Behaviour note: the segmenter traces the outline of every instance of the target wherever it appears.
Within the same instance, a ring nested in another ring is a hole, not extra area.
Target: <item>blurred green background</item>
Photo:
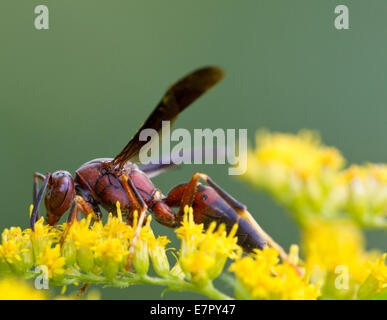
[[[32,175],[34,171],[46,172],[64,168],[72,173],[84,162],[99,157],[112,157],[118,153],[152,110],[168,86],[183,75],[198,67],[213,64],[221,66],[227,73],[225,80],[181,115],[175,128],[247,128],[252,143],[255,130],[264,127],[275,131],[296,132],[304,127],[318,130],[326,144],[338,147],[350,163],[386,162],[387,76],[387,2],[383,0],[364,1],[300,0],[287,1],[269,0],[167,1],[17,0],[0,0],[0,142],[1,148],[0,229],[13,225],[28,226],[28,210],[32,196]],[[253,190],[245,183],[227,175],[227,166],[187,166],[156,178],[153,182],[165,193],[176,184],[187,181],[195,171],[205,171],[236,198],[245,203],[263,227],[286,248],[299,240],[297,227],[280,207],[267,195]],[[162,288],[140,286],[126,289],[103,289],[102,298],[159,299]],[[34,7],[45,3],[50,11],[50,30],[37,31],[34,27]],[[350,9],[350,29],[338,31],[334,27],[334,7],[345,3]],[[367,235],[369,247],[385,248],[386,233],[370,231]],[[201,298],[194,294],[167,292],[165,298]],[[173,231],[152,223],[157,232],[174,237]]]

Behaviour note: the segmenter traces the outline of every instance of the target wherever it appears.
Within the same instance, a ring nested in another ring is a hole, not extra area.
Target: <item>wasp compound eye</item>
[[[47,211],[47,222],[51,225],[55,224],[60,218],[69,208],[73,199],[74,193],[74,183],[72,177],[70,173],[66,171],[55,171],[52,175],[49,181],[45,198],[45,204]]]

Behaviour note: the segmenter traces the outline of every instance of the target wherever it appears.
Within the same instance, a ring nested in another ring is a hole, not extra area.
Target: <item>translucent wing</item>
[[[121,166],[126,162],[138,154],[140,150],[149,141],[140,141],[139,137],[142,130],[150,128],[159,132],[162,127],[162,121],[174,121],[180,112],[184,110],[198,98],[222,79],[224,73],[220,68],[211,66],[199,69],[189,74],[177,82],[169,88],[159,103],[142,126],[121,152],[113,159],[113,164]]]

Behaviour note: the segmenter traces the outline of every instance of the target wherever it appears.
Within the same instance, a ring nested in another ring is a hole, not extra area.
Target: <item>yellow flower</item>
[[[93,227],[96,232],[99,228],[103,238],[116,238],[126,242],[131,240],[134,234],[135,229],[127,223],[123,221],[119,202],[116,203],[117,209],[117,216],[114,216],[109,212],[107,223],[102,226],[102,222],[96,223]]]
[[[151,216],[148,216],[146,224],[141,228],[135,247],[133,259],[132,263],[137,273],[142,274],[142,275],[147,273],[149,268],[149,259],[148,244],[154,237],[151,227],[150,229]],[[135,230],[137,226],[138,221],[137,220],[137,211],[134,212],[133,226],[133,230]]]
[[[54,242],[58,240],[59,235],[60,231],[52,226],[44,224],[44,219],[42,216],[35,224],[35,232],[28,228],[24,232],[31,240],[33,248],[34,255],[35,259],[42,251],[51,246]]]
[[[9,229],[5,229],[2,234],[2,241],[0,247],[0,264],[3,264],[3,268],[8,268],[12,269],[15,273],[23,273],[33,266],[33,262],[32,245],[29,236],[23,233],[19,227],[12,227]]]
[[[8,263],[12,263],[16,261],[21,261],[20,250],[22,235],[22,230],[18,227],[12,227],[9,229],[5,229],[2,234],[2,243],[0,246],[0,254]]]
[[[98,239],[102,238],[101,237],[100,233],[94,229],[90,227],[92,217],[90,214],[87,219],[83,219],[79,221],[75,219],[69,228],[66,223],[62,226],[63,230],[67,230],[66,241],[70,241],[76,248],[76,260],[78,264],[83,271],[87,273],[93,269],[94,265],[94,258],[93,249]]]
[[[305,221],[318,215],[331,217],[344,202],[345,193],[338,183],[338,173],[344,165],[345,160],[337,149],[322,145],[317,133],[310,131],[301,131],[297,134],[271,133],[264,131],[258,131],[256,138],[256,148],[247,152],[247,171],[241,177],[257,187],[262,188],[271,193],[274,197],[291,210],[298,222],[302,225]]]
[[[341,178],[346,189],[347,194],[345,208],[351,215],[361,223],[368,225],[381,224],[387,225],[387,165],[375,164],[368,164],[361,166],[353,165],[341,173]]]
[[[82,246],[86,247],[91,248],[101,236],[99,232],[96,231],[96,228],[90,228],[91,221],[92,217],[90,214],[87,219],[83,219],[79,221],[75,219],[68,230],[67,238],[69,239],[76,245],[77,249],[81,248]],[[63,229],[68,227],[66,223],[63,225]]]
[[[11,278],[6,279],[0,279],[0,300],[40,300],[47,299],[47,297],[43,291],[44,290],[37,290],[33,288],[25,282]]]
[[[344,175],[348,182],[355,180],[353,179],[368,180],[366,179],[374,180],[381,183],[387,183],[387,165],[383,164],[375,164],[369,163],[364,166],[353,165],[349,167],[349,168],[345,170]]]
[[[253,163],[248,163],[253,165],[255,163],[262,167],[269,166],[291,170],[301,178],[304,179],[320,175],[323,170],[327,168],[334,170],[342,168],[345,162],[343,158],[337,149],[331,147],[327,147],[321,144],[319,135],[314,132],[304,130],[295,135],[279,133],[271,133],[264,131],[257,132],[256,141],[256,150],[249,154],[256,159],[250,158]]]
[[[48,275],[50,279],[54,279],[62,277],[64,273],[65,259],[61,254],[61,250],[59,245],[54,246],[56,247],[51,248],[47,248],[40,253],[36,259],[36,265],[42,265],[47,267]]]
[[[303,243],[306,259],[306,265],[307,271],[315,281],[324,284],[326,273],[337,274],[338,272],[336,268],[340,268],[345,267],[349,274],[351,279],[357,283],[361,283],[367,276],[366,267],[367,261],[375,255],[374,253],[366,253],[363,235],[360,230],[353,223],[343,220],[334,222],[318,221],[311,223],[304,229],[303,238]]]
[[[273,248],[266,247],[262,250],[256,250],[252,256],[248,256],[237,260],[230,266],[230,270],[235,273],[237,280],[236,294],[237,298],[246,299],[252,299],[301,300],[315,300],[319,295],[319,287],[310,283],[304,278],[299,275],[294,267],[286,263],[280,264],[277,251]],[[297,249],[293,246],[292,254],[294,260]]]
[[[183,220],[180,227],[175,230],[177,237],[182,240],[181,245],[181,249],[180,256],[186,257],[190,255],[195,253],[196,248],[202,239],[204,235],[203,236],[203,231],[204,227],[203,224],[195,224],[193,217],[193,212],[192,208],[188,208],[188,205],[184,209],[184,213]]]
[[[100,220],[91,225],[92,215],[88,215],[87,219],[75,220],[70,227],[65,223],[62,228],[67,234],[62,249],[62,253],[66,260],[67,265],[70,266],[76,261],[82,271],[87,273],[92,271],[98,274],[101,270],[108,278],[113,279],[116,275],[126,264],[128,260],[129,248],[137,227],[137,210],[133,215],[134,217],[132,226],[122,220],[122,216],[119,202],[117,202],[117,216],[113,216],[110,212],[106,224],[103,224]],[[148,247],[148,243],[154,236],[150,226],[151,216],[149,216],[146,225],[141,228],[139,236],[136,243],[132,262],[137,272],[143,274],[147,272],[149,266]]]
[[[182,241],[179,261],[183,271],[191,281],[198,283],[204,283],[217,277],[222,271],[227,258],[235,259],[240,256],[242,252],[241,248],[237,244],[237,238],[235,237],[237,226],[236,224],[227,236],[224,224],[217,227],[215,221],[210,225],[206,232],[203,232],[203,224],[197,225],[193,219],[193,209],[186,206],[183,219],[182,226],[176,230],[177,235]]]
[[[124,264],[126,262],[129,251],[127,250],[127,246],[123,244],[122,240],[115,238],[107,238],[100,242],[93,248],[95,253],[95,257],[98,263],[102,268],[104,275],[110,279],[113,279],[117,274],[119,270]]]
[[[384,253],[381,257],[377,259],[375,263],[369,263],[368,266],[368,270],[373,278],[376,279],[378,286],[376,293],[378,293],[382,291],[383,290],[387,289],[387,267],[385,264],[387,253]]]
[[[124,256],[128,254],[127,247],[123,246],[121,240],[116,238],[108,238],[101,241],[94,247],[93,248],[95,251],[95,256],[98,258],[102,258],[108,260],[112,260],[116,262],[120,262],[123,260]]]
[[[108,278],[113,279],[119,271],[119,270],[125,266],[129,254],[128,247],[132,238],[134,233],[134,229],[122,220],[122,216],[119,202],[117,202],[117,217],[109,213],[107,222],[104,226],[100,220],[91,227],[92,231],[99,235],[94,246],[92,248],[96,262],[101,266],[103,272]]]
[[[170,271],[170,275],[175,278],[182,280],[185,278],[185,274],[181,267],[181,266],[179,259],[171,269]]]
[[[264,131],[258,131],[256,138],[256,149],[247,151],[247,171],[241,177],[257,187],[262,188],[269,192],[292,212],[298,223],[302,226],[317,217],[326,219],[337,218],[353,218],[361,225],[375,227],[387,227],[387,164],[367,164],[363,166],[354,165],[344,170],[345,160],[337,149],[323,145],[317,133],[304,130],[297,134],[271,133]]]
[[[166,253],[166,245],[170,242],[166,236],[160,236],[156,238],[150,239],[149,244],[149,252],[154,270],[160,277],[166,277],[169,275],[170,267],[168,259]]]

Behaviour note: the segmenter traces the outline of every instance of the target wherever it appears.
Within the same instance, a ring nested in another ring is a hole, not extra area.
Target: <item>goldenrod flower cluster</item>
[[[91,215],[80,221],[75,221],[69,228],[64,242],[62,248],[62,253],[65,258],[67,267],[76,266],[85,273],[90,273],[98,275],[102,273],[109,280],[114,280],[119,272],[126,270],[129,257],[129,248],[137,227],[137,212],[134,213],[133,226],[123,221],[119,203],[117,203],[117,216],[114,216],[110,213],[105,224],[100,220],[91,224]],[[148,216],[146,223],[140,230],[139,236],[135,246],[134,254],[131,260],[136,272],[141,275],[147,274],[149,267],[149,255],[151,256],[156,272],[166,274],[169,272],[169,268],[165,268],[166,263],[165,246],[168,242],[164,237],[155,237],[150,226],[151,216]],[[66,223],[62,229],[67,230]]]
[[[353,165],[347,168],[344,167],[346,161],[337,149],[323,145],[315,132],[301,131],[297,134],[270,133],[265,131],[259,131],[256,137],[256,148],[248,150],[248,162],[247,171],[243,178],[259,188],[267,191],[286,207],[301,227],[303,252],[305,257],[304,268],[308,279],[320,287],[321,299],[367,299],[387,291],[384,260],[385,256],[376,251],[367,251],[364,237],[361,227],[387,228],[387,165],[379,164]]]
[[[378,293],[382,292],[387,290],[387,265],[385,265],[385,262],[387,254],[385,252],[381,257],[377,259],[375,263],[371,263],[368,269],[369,277],[373,278],[373,281],[376,285],[375,291]]]
[[[208,230],[204,230],[202,225],[198,225],[193,222],[192,208],[185,207],[186,213],[182,225],[176,231],[182,242],[182,248],[178,254],[178,260],[173,268],[170,267],[166,246],[170,241],[164,236],[155,236],[150,226],[151,216],[147,218],[146,223],[140,230],[133,256],[129,259],[130,248],[137,226],[137,213],[135,212],[132,226],[123,221],[119,203],[117,203],[117,216],[109,214],[106,224],[101,221],[92,222],[92,215],[80,221],[76,220],[70,225],[66,223],[58,227],[45,226],[43,217],[36,224],[34,233],[31,229],[21,230],[18,226],[3,230],[0,248],[0,274],[4,276],[18,276],[22,278],[34,278],[44,272],[51,285],[64,285],[83,283],[103,283],[121,287],[125,287],[131,284],[147,283],[164,285],[177,290],[191,290],[200,292],[214,298],[230,298],[213,287],[212,282],[222,271],[227,259],[240,256],[241,248],[237,246],[236,227],[227,235],[223,225],[212,224]],[[151,261],[153,270],[160,278],[148,276]],[[128,271],[130,259],[133,269]],[[37,266],[45,268],[35,271]]]
[[[353,165],[346,169],[344,167],[346,161],[337,149],[323,145],[318,134],[312,131],[303,130],[296,134],[272,133],[265,131],[259,131],[256,136],[256,148],[248,150],[247,157],[247,172],[241,177],[257,187],[269,192],[288,209],[299,224],[304,224],[317,217],[329,219],[341,217],[354,219],[359,225],[372,227],[387,228],[387,165],[373,164],[367,164],[363,166]]]
[[[117,216],[109,215],[106,224],[99,221],[93,223],[91,217],[79,221],[75,220],[71,225],[65,223],[58,228],[45,225],[42,217],[36,224],[34,233],[29,228],[23,231],[18,227],[3,230],[0,248],[0,274],[4,276],[17,276],[21,278],[35,278],[41,274],[42,269],[36,272],[35,266],[43,266],[50,285],[65,286],[81,283],[102,283],[113,286],[126,287],[131,284],[145,283],[168,286],[172,290],[189,290],[196,291],[216,299],[231,299],[213,286],[213,281],[223,273],[228,258],[234,262],[230,269],[236,276],[238,284],[235,289],[236,297],[241,298],[241,287],[247,286],[244,290],[250,292],[249,298],[256,299],[314,299],[318,297],[318,287],[310,283],[303,277],[298,274],[294,266],[279,263],[278,254],[274,249],[266,249],[262,252],[258,251],[251,257],[244,257],[236,239],[237,223],[228,234],[223,224],[218,225],[214,222],[205,230],[203,225],[194,223],[192,208],[186,207],[183,220],[176,233],[181,242],[180,250],[175,255],[178,259],[171,269],[167,253],[169,240],[164,236],[155,237],[150,225],[150,216],[142,228],[131,260],[134,270],[127,271],[129,249],[137,224],[136,213],[132,226],[123,221],[119,205],[117,203]],[[149,276],[150,261],[158,277]],[[299,257],[293,254],[293,260],[296,265]],[[44,294],[38,293],[36,297],[43,298]],[[252,281],[246,281],[249,276]]]
[[[343,211],[348,212],[353,219],[361,225],[375,227],[382,227],[387,228],[387,165],[383,164],[376,164],[368,163],[363,166],[353,165],[342,172],[339,181],[339,185],[344,186],[345,194]]]
[[[365,243],[363,235],[359,229],[352,222],[343,220],[331,222],[321,220],[312,222],[303,231],[303,240],[306,259],[306,263],[308,270],[318,273],[319,270],[327,271],[334,273],[336,268],[341,265],[346,266],[351,277],[358,283],[364,281],[367,262],[376,256],[372,253],[365,252]]]
[[[242,299],[291,300],[314,300],[320,296],[319,286],[309,283],[308,279],[298,274],[294,266],[286,263],[281,264],[277,253],[275,249],[266,247],[262,250],[256,250],[252,256],[245,257],[236,261],[230,266],[230,270],[235,272],[237,278],[236,295]],[[293,257],[296,261],[298,257]]]
[[[186,207],[183,221],[181,227],[177,229],[177,236],[182,240],[179,260],[182,268],[186,275],[192,282],[199,283],[214,279],[218,277],[222,271],[226,262],[227,258],[234,259],[239,258],[242,253],[242,249],[237,244],[237,239],[235,236],[237,228],[236,224],[227,236],[224,223],[217,227],[215,222],[211,223],[209,227],[205,232],[203,229],[203,224],[195,224],[193,217],[193,209]]]
[[[364,235],[355,223],[348,220],[327,221],[321,220],[317,220],[310,223],[303,231],[303,247],[306,259],[305,266],[308,275],[313,283],[320,284],[324,298],[355,299],[360,286],[365,282],[370,273],[370,267],[380,256],[379,252],[366,250]],[[382,287],[387,284],[386,279],[378,278],[378,286]],[[375,288],[373,294],[379,293]]]
[[[233,286],[235,298],[243,299],[387,299],[387,270],[385,253],[367,250],[362,227],[387,228],[387,165],[367,164],[363,166],[355,165],[345,168],[345,160],[337,149],[323,145],[317,133],[304,130],[295,135],[263,132],[257,133],[257,147],[248,151],[248,172],[242,177],[254,185],[269,192],[290,211],[301,228],[301,259],[298,253],[298,245],[291,246],[287,261],[281,261],[275,248],[266,247],[249,255],[243,253],[236,236],[237,224],[228,233],[224,224],[210,223],[206,230],[202,224],[195,223],[193,209],[186,206],[180,226],[175,231],[181,247],[176,250],[167,246],[170,241],[166,236],[155,236],[151,226],[151,215],[141,229],[132,254],[130,249],[138,223],[136,211],[131,225],[123,221],[119,204],[116,215],[109,214],[106,223],[92,220],[92,216],[53,228],[45,224],[43,217],[36,223],[35,230],[12,227],[2,231],[0,249],[0,276],[7,278],[0,282],[0,294],[7,295],[8,286],[17,285],[12,277],[20,279],[33,279],[43,275],[52,286],[64,286],[93,283],[126,288],[133,284],[149,284],[166,286],[170,290],[189,290],[201,293],[212,299],[233,299],[214,286],[214,279],[222,279]],[[46,297],[40,292],[36,292],[29,297],[38,299]],[[32,289],[23,288],[19,293],[29,295]],[[176,260],[172,265],[171,257]]]
[[[63,273],[64,259],[58,257],[58,247],[51,247],[58,234],[57,230],[43,224],[43,217],[37,222],[35,232],[33,232],[29,229],[23,231],[18,227],[13,227],[4,230],[1,237],[2,241],[0,247],[0,270],[7,273],[24,274],[37,263],[43,262],[47,263],[49,274],[51,277],[59,275]]]
[[[35,233],[29,229],[22,231],[18,226],[3,230],[2,241],[0,245],[0,273],[5,274],[14,274],[27,277],[33,277],[33,266],[44,266],[47,271],[47,277],[55,283],[73,283],[82,278],[80,272],[85,275],[103,276],[105,280],[112,281],[116,279],[119,272],[125,272],[128,261],[129,247],[134,235],[137,224],[137,213],[135,212],[133,225],[126,224],[122,219],[119,203],[117,203],[117,217],[110,214],[105,224],[100,221],[91,223],[91,214],[87,219],[75,220],[70,226],[66,223],[56,228],[44,224],[43,217],[35,224]],[[169,266],[165,251],[165,246],[168,242],[165,237],[155,237],[150,226],[151,217],[149,216],[146,223],[141,229],[138,240],[135,247],[134,254],[131,260],[137,274],[147,274],[149,267],[149,256],[151,257],[156,273],[166,276],[169,272]]]

